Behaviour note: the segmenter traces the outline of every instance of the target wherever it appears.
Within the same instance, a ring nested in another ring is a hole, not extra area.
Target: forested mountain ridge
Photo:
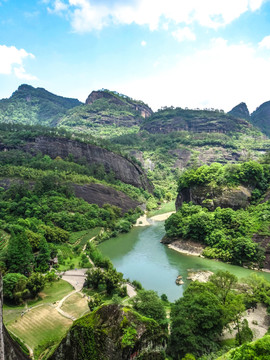
[[[55,126],[60,118],[65,114],[67,110],[72,108],[81,104],[79,100],[55,95],[42,88],[35,88],[29,85],[23,84],[15,91],[9,99],[4,99],[0,100],[0,121],[2,122],[19,123],[33,125],[41,124],[42,125]]]

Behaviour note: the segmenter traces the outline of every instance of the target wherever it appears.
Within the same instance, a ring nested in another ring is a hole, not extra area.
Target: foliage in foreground
[[[180,238],[184,240],[192,240],[203,244],[207,246],[204,251],[204,255],[211,258],[216,258],[239,265],[248,264],[257,264],[262,265],[264,258],[264,250],[251,240],[254,233],[262,233],[269,232],[270,216],[270,210],[268,202],[262,204],[250,206],[247,210],[233,210],[229,208],[217,208],[212,212],[198,205],[189,204],[185,204],[165,222],[166,236],[170,238]]]

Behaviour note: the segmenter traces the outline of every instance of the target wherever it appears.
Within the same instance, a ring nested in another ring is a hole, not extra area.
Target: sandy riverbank
[[[146,226],[151,225],[150,221],[164,221],[172,214],[176,212],[174,210],[173,212],[169,212],[162,214],[156,215],[152,217],[148,218],[146,214],[145,214],[138,218],[136,224],[133,226]]]
[[[198,244],[194,244],[190,242],[185,241],[174,241],[173,243],[169,244],[168,245],[169,248],[174,250],[180,253],[188,255],[198,256],[203,257],[202,254],[204,248]]]
[[[174,212],[175,214],[175,211],[171,211],[173,212],[169,212],[162,214],[156,215],[152,217],[148,218],[154,221],[164,221],[170,217]]]
[[[148,222],[147,215],[145,214],[141,216],[140,216],[137,220],[135,225],[133,226],[146,226],[150,225],[149,220]]]

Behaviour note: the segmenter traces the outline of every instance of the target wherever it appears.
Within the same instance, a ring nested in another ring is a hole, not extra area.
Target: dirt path
[[[61,278],[71,284],[74,288],[76,290],[80,291],[83,287],[86,277],[86,271],[89,269],[76,269],[72,270],[69,270],[59,274],[63,277]]]

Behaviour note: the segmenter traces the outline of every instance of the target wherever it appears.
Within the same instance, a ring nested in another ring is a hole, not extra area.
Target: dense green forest
[[[205,165],[196,169],[187,169],[180,177],[178,183],[178,190],[180,193],[186,189],[194,187],[207,186],[208,191],[210,192],[202,202],[203,206],[185,203],[165,223],[166,235],[169,238],[180,238],[184,240],[191,240],[206,245],[202,255],[210,258],[214,258],[240,265],[250,265],[263,267],[265,256],[265,249],[261,248],[253,239],[255,234],[259,235],[265,238],[269,237],[270,233],[269,210],[269,201],[262,201],[269,186],[270,165],[268,163],[268,156],[264,156],[263,163],[252,161],[239,164],[231,164],[223,166],[219,164],[214,163],[209,166]],[[236,188],[240,185],[244,185],[251,191],[250,204],[247,208],[238,209],[234,210],[230,207],[222,208],[218,207],[211,211],[208,209],[208,205],[211,200],[211,189],[217,189],[221,192]]]

